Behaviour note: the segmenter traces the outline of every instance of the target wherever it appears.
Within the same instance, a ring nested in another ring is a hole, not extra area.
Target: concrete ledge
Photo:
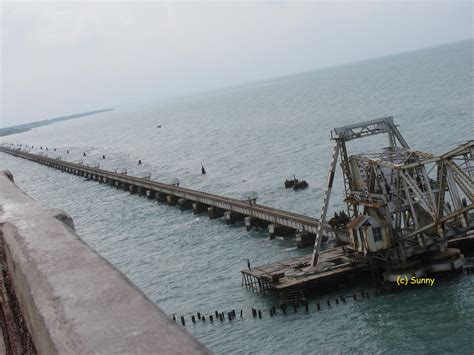
[[[7,172],[0,172],[0,235],[3,251],[4,274],[8,275],[27,329],[37,352],[41,354],[142,354],[146,353],[175,354],[209,354],[209,350],[193,338],[174,322],[127,279],[122,273],[91,249],[76,236],[72,218],[62,211],[42,208],[14,184],[12,176]]]

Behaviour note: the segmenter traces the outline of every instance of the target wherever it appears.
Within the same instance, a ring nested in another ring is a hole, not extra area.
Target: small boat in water
[[[284,184],[285,186],[285,188],[293,188],[294,190],[303,189],[307,188],[309,186],[307,182],[304,180],[298,180],[294,175],[293,179],[290,180],[286,179]]]
[[[305,189],[309,186],[307,182],[304,180],[300,180],[302,181],[298,181],[294,183],[293,188],[294,190]]]
[[[285,188],[290,188],[294,186],[296,180],[297,182],[297,179],[292,179],[294,180],[285,180]]]

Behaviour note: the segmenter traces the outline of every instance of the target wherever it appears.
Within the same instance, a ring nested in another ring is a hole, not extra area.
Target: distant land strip
[[[0,137],[15,134],[22,133],[38,127],[47,125],[52,124],[57,122],[69,120],[100,113],[113,110],[113,108],[106,108],[108,109],[103,109],[74,114],[44,120],[23,124],[4,128],[0,128]]]

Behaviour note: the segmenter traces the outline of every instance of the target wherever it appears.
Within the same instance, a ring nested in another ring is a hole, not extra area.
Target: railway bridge
[[[263,228],[268,228],[271,239],[276,235],[295,235],[298,247],[313,245],[319,224],[318,219],[257,204],[251,200],[240,200],[173,185],[102,169],[31,153],[23,150],[0,146],[0,151],[18,157],[91,180],[118,188],[140,196],[144,196],[172,206],[177,205],[183,210],[192,209],[194,214],[207,213],[212,220],[223,216],[228,224],[232,224],[238,221],[244,221],[247,230]],[[325,229],[327,233],[331,233],[329,224]]]

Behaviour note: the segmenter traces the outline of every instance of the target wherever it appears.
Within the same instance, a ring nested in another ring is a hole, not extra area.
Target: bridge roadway
[[[221,196],[177,186],[158,182],[146,179],[104,170],[97,167],[91,167],[80,164],[65,161],[5,147],[0,147],[0,151],[14,156],[22,158],[75,175],[83,176],[102,183],[108,183],[113,186],[124,188],[126,190],[139,189],[142,195],[160,196],[167,195],[177,198],[199,203],[207,206],[216,208],[219,212],[229,211],[237,216],[243,217],[245,216],[253,218],[257,221],[265,221],[272,225],[275,229],[281,226],[292,231],[300,231],[312,235],[316,234],[319,221],[318,219],[261,205],[253,204],[249,202]]]

